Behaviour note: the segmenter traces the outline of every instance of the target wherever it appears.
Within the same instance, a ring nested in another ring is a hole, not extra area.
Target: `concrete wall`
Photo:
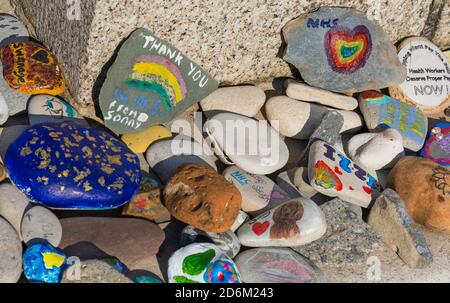
[[[285,23],[301,14],[325,5],[352,7],[365,12],[369,18],[378,20],[394,42],[411,35],[420,35],[424,30],[442,49],[450,46],[449,35],[450,1],[446,0],[187,0],[80,0],[80,20],[72,20],[66,14],[76,7],[77,0],[13,0],[18,15],[29,20],[30,24],[34,27],[37,38],[46,44],[58,57],[64,69],[68,82],[70,95],[75,99],[77,109],[84,115],[93,117],[93,87],[102,81],[98,79],[102,69],[111,57],[119,44],[125,38],[137,27],[145,27],[160,37],[170,42],[196,62],[200,64],[223,84],[228,84],[263,81],[275,77],[292,75],[289,66],[278,57],[282,41],[280,33]]]

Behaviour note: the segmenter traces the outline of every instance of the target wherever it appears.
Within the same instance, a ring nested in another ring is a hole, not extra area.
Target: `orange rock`
[[[203,231],[219,233],[224,232],[230,229],[238,215],[241,207],[242,198],[240,193],[236,187],[230,183],[221,175],[212,169],[194,164],[186,164],[179,167],[165,187],[163,195],[165,204],[172,216],[183,222],[187,223]]]
[[[449,169],[434,162],[423,158],[409,156],[401,159],[395,166],[390,173],[387,186],[395,190],[404,201],[408,211],[413,220],[430,228],[442,231],[450,232],[450,171]]]

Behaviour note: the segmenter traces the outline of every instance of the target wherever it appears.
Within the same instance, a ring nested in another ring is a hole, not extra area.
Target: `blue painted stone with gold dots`
[[[127,146],[104,131],[82,126],[73,122],[62,122],[60,123],[43,123],[34,125],[22,133],[8,148],[4,161],[11,180],[31,201],[56,209],[74,209],[97,210],[117,208],[128,202],[135,194],[139,187],[141,176],[139,159]]]
[[[67,258],[65,254],[52,246],[51,244],[44,242],[36,243],[28,247],[23,256],[23,261],[24,275],[30,282],[41,283],[59,283],[63,272],[65,268]]]

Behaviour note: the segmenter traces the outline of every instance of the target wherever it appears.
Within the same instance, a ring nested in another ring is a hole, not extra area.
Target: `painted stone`
[[[169,221],[171,217],[169,212],[162,203],[161,198],[162,185],[157,179],[142,171],[143,177],[139,189],[135,196],[131,199],[129,203],[124,206],[122,213],[122,215],[140,217],[159,223]]]
[[[243,282],[248,283],[312,283],[321,282],[324,277],[322,271],[306,258],[297,253],[291,249],[287,248],[275,248],[265,247],[263,248],[256,248],[247,250],[239,254],[234,260],[240,271]]]
[[[249,213],[253,216],[261,213],[291,199],[286,192],[277,185],[269,178],[263,175],[256,175],[248,173],[235,165],[224,170],[223,175],[227,180],[234,184],[241,194],[242,196],[242,205],[241,207],[244,212]]]
[[[378,133],[364,133],[356,135],[349,140],[348,145],[348,153],[352,160],[366,168],[372,170],[377,170],[389,168],[392,168],[399,159],[405,155],[401,135],[395,128],[388,128],[383,131]]]
[[[420,153],[421,156],[437,163],[444,166],[450,166],[450,122],[439,122],[434,125],[427,138],[424,146]]]
[[[339,109],[352,111],[358,107],[358,102],[355,98],[348,96],[338,94],[325,90],[319,88],[313,87],[301,82],[290,79],[285,81],[286,93],[287,96],[293,99],[299,100],[301,101],[312,102]]]
[[[5,81],[4,77],[0,76],[0,94],[2,94],[7,104],[10,117],[11,116],[17,114],[26,110],[28,101],[30,97],[30,95],[18,92],[10,87]],[[3,73],[3,66],[0,60],[0,72],[2,76]]]
[[[205,97],[218,88],[218,83],[204,70],[167,42],[158,38],[144,28],[140,28],[134,31],[131,35],[121,46],[115,61],[108,71],[107,76],[101,90],[99,99],[106,126],[116,133],[120,134],[141,131],[153,125],[168,122],[186,110],[192,105]]]
[[[180,249],[175,252],[170,258],[168,262],[168,273],[169,283],[241,283],[241,278],[239,272],[233,261],[222,252],[220,248],[213,244],[207,243],[194,243]]]
[[[283,59],[298,68],[303,78],[309,85],[337,92],[355,92],[386,87],[403,82],[405,78],[405,69],[398,60],[396,49],[379,24],[372,20],[368,20],[363,13],[350,8],[330,7],[321,7],[316,11],[305,14],[289,22],[282,30],[287,46]]]
[[[398,56],[401,62],[405,66],[407,73],[407,77],[404,82],[396,86],[389,87],[390,95],[400,100],[417,106],[426,114],[437,114],[441,112],[450,105],[450,64],[448,60],[440,49],[426,38],[422,37],[412,37],[404,40],[399,46],[398,51]]]
[[[322,194],[312,187],[309,181],[308,171],[308,167],[298,167],[294,169],[292,182],[303,197],[310,199],[319,205],[331,200],[332,198]]]
[[[41,206],[35,206],[30,209],[26,211],[23,217],[21,225],[21,235],[24,242],[29,245],[37,241],[45,241],[51,244],[52,246],[57,247],[59,246],[62,236],[62,229],[61,224],[58,218],[49,210]]]
[[[103,260],[84,260],[78,263],[77,262],[70,266],[64,271],[61,283],[133,283],[133,281],[125,276],[125,275]]]
[[[249,220],[249,218],[248,214],[241,210],[240,210],[238,215],[235,221],[231,227],[230,226],[230,231],[232,231],[234,233],[242,224],[248,220]]]
[[[414,226],[414,223],[408,214],[407,210],[404,203],[397,193],[391,189],[386,189],[377,199],[374,204],[368,217],[368,222],[373,229],[379,234],[383,242],[393,249],[406,264],[413,268],[423,268],[431,264],[433,259],[431,252],[423,235],[418,228]]]
[[[407,156],[398,161],[390,173],[387,186],[397,192],[404,202],[409,214],[414,221],[433,229],[450,233],[450,170],[446,167],[440,165],[430,160],[419,157]]]
[[[76,122],[85,126],[89,127],[89,125],[84,119],[72,106],[62,99],[58,97],[50,95],[35,95],[30,98],[27,107],[29,119],[31,125],[48,122],[60,122],[71,121]]]
[[[4,219],[0,215],[0,283],[14,283],[18,282],[22,272],[22,244],[19,238],[17,233],[11,225]]]
[[[222,111],[235,113],[249,117],[253,117],[260,111],[266,100],[266,94],[261,88],[251,85],[241,85],[243,86],[223,87],[218,89],[212,93],[200,102],[201,107],[207,117],[211,117]]]
[[[20,38],[28,37],[29,35],[28,31],[23,23],[15,17],[11,15],[2,13],[0,16],[0,48],[8,43]]]
[[[308,140],[321,123],[324,116],[333,109],[331,108],[307,102],[298,101],[285,96],[277,96],[269,99],[266,104],[265,109],[267,115],[267,119],[271,122],[272,127],[284,136],[302,140]],[[342,127],[339,131],[341,133],[351,133],[357,131],[362,127],[363,123],[362,117],[356,113],[351,111],[335,110],[344,117],[344,123]]]
[[[129,201],[134,195],[140,183],[141,173],[138,157],[133,153],[120,141],[103,131],[84,127],[72,122],[46,123],[36,125],[23,132],[8,148],[4,161],[12,182],[32,201],[51,208],[64,209],[106,209],[119,207]]]
[[[0,125],[3,125],[8,120],[9,116],[9,112],[8,105],[2,93],[0,91]]]
[[[20,237],[21,225],[22,219],[26,210],[29,205],[28,199],[13,185],[9,183],[2,183],[0,186],[0,216],[6,219],[14,228]]]
[[[61,279],[66,263],[67,258],[65,254],[46,242],[40,242],[32,245],[28,247],[23,256],[23,265],[25,277],[32,283],[59,283]]]
[[[163,283],[165,282],[156,277],[149,275],[137,275],[139,276],[135,276],[132,278],[133,282],[137,283],[146,284],[158,284]]]
[[[5,167],[4,168],[3,164],[0,163],[0,182],[3,182],[7,177],[7,175]]]
[[[264,175],[272,173],[280,169],[287,163],[289,156],[289,151],[286,145],[275,130],[265,121],[258,121],[248,117],[231,113],[222,113],[216,115],[207,121],[205,125],[205,129],[211,141],[217,143],[217,145],[232,162],[239,167],[250,173]]]
[[[133,218],[88,217],[61,218],[61,223],[63,231],[63,236],[59,247],[63,249],[69,255],[77,256],[83,259],[87,259],[95,257],[89,247],[84,245],[86,242],[92,244],[107,255],[116,257],[126,265],[131,268],[140,261],[148,256],[156,255],[165,237],[163,231],[155,224],[146,220]]]
[[[206,242],[213,243],[219,247],[227,256],[233,259],[239,252],[241,247],[240,243],[236,235],[230,230],[223,233],[215,233],[205,232],[198,229],[190,225],[189,225],[182,229],[181,238],[181,245],[184,246],[196,242]]]
[[[162,139],[169,138],[173,135],[168,129],[163,126],[159,125],[154,125],[154,126],[139,132],[134,133],[124,134],[121,138],[124,143],[135,153],[145,153],[150,145],[156,141]]]
[[[230,229],[235,221],[241,207],[241,195],[237,188],[214,170],[206,167],[193,164],[186,164],[178,168],[164,189],[163,196],[165,205],[173,217],[181,221],[189,224],[201,230],[208,232],[222,233]]]
[[[367,126],[370,131],[379,131],[388,128],[394,128],[399,131],[403,138],[403,146],[413,151],[417,151],[421,149],[424,143],[428,125],[428,121],[424,113],[417,107],[405,103],[376,91],[367,91],[360,94],[359,99],[359,105]]]
[[[146,154],[146,159],[152,169],[158,176],[161,181],[166,184],[179,166],[189,163],[194,163],[217,170],[216,164],[217,158],[213,155],[204,150],[202,145],[191,138],[183,135],[177,135],[174,139],[162,140],[151,145]]]
[[[375,178],[351,160],[346,157],[343,152],[340,152],[330,145],[322,141],[316,141],[311,147],[309,159],[308,172],[309,180],[312,187],[322,194],[332,197],[338,197],[345,201],[355,204],[362,207],[368,207],[371,201],[378,196],[381,187]]]
[[[3,76],[10,87],[20,92],[28,94],[45,94],[56,95],[64,93],[65,89],[65,80],[60,66],[56,58],[43,46],[34,42],[28,41],[11,43],[1,49],[1,59],[3,67]]]
[[[249,247],[262,247],[275,246],[290,247],[302,245],[312,242],[320,238],[325,234],[327,226],[324,215],[318,206],[311,200],[304,198],[297,198],[284,203],[243,224],[238,231],[237,235],[242,245]]]

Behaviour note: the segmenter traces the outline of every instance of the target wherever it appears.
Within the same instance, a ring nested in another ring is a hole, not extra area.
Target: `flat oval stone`
[[[0,125],[2,125],[8,120],[9,116],[9,112],[8,105],[6,102],[6,100],[0,90]]]
[[[4,77],[0,75],[0,92],[3,96],[8,106],[9,115],[11,116],[19,113],[25,111],[27,107],[27,103],[30,97],[30,95],[18,92],[10,87],[5,81]],[[0,60],[0,72],[4,71],[3,70],[3,66]]]
[[[238,269],[232,260],[224,254],[220,248],[213,244],[207,243],[194,243],[180,249],[175,252],[170,258],[168,262],[168,273],[169,283],[240,283],[241,279]]]
[[[241,85],[243,86],[222,87],[213,92],[201,101],[200,102],[201,107],[205,113],[206,117],[210,117],[222,111],[234,113],[250,117],[254,117],[260,110],[266,100],[265,92],[259,87],[251,85]]]
[[[14,228],[20,237],[21,224],[23,216],[27,207],[29,203],[28,199],[13,185],[9,183],[2,183],[0,186],[0,216],[6,219]]]
[[[443,166],[450,166],[450,122],[439,122],[434,125],[427,138],[424,146],[420,153],[421,156],[428,159],[433,161]]]
[[[28,94],[47,94],[56,95],[64,93],[65,89],[65,82],[62,70],[57,60],[50,51],[43,46],[37,43],[28,41],[10,43],[1,49],[0,53],[3,66],[3,76],[10,87],[20,92]]]
[[[95,258],[99,257],[98,253],[102,252],[119,259],[126,265],[131,268],[140,261],[148,256],[156,255],[164,239],[164,232],[155,224],[146,220],[133,218],[74,217],[61,219],[63,234],[60,246],[68,255],[77,256],[83,259]],[[99,251],[91,251],[93,244]]]
[[[35,206],[30,209],[26,211],[22,220],[21,229],[21,233],[23,241],[28,245],[29,245],[35,241],[40,241],[44,240],[48,242],[55,247],[58,247],[60,243],[62,235],[62,228],[59,219],[49,210],[41,206]]]
[[[147,150],[150,145],[156,141],[161,139],[170,138],[172,135],[171,131],[163,126],[159,125],[154,125],[149,128],[139,132],[127,134],[124,134],[121,138],[124,143],[135,153],[143,153]]]
[[[14,283],[18,282],[22,272],[22,246],[21,242],[17,233],[11,225],[4,219],[0,216],[0,283]]]
[[[65,254],[46,242],[40,242],[32,245],[28,247],[23,256],[23,261],[24,275],[30,282],[51,283],[58,283],[60,282],[67,258]]]
[[[7,14],[2,13],[0,16],[0,47],[3,47],[4,42],[9,42],[16,39],[20,37],[28,37],[29,35],[28,31],[23,23],[14,16]]]
[[[29,119],[31,125],[48,122],[58,122],[73,121],[83,125],[89,127],[89,125],[85,119],[68,103],[61,98],[55,96],[42,94],[44,95],[36,95],[31,97],[28,103],[27,107]]]
[[[271,246],[292,247],[307,244],[320,238],[325,234],[327,226],[325,216],[319,207],[311,200],[304,198],[296,198],[280,205],[260,215],[254,219],[243,224],[238,231],[237,235],[242,245],[249,247],[266,247]]]
[[[286,145],[277,132],[265,121],[260,121],[240,115],[231,113],[220,113],[208,120],[205,125],[205,130],[212,139],[213,142],[217,142],[218,146],[229,159],[236,165],[250,173],[264,175],[272,173],[281,168],[287,163],[289,156],[289,151]]]
[[[138,189],[141,177],[141,171],[138,157],[133,153],[120,141],[103,131],[87,128],[71,121],[61,123],[45,123],[36,125],[23,132],[8,148],[4,161],[12,182],[33,202],[39,203],[51,208],[64,209],[107,209],[116,208],[128,202],[134,195]]]
[[[243,282],[248,283],[312,283],[321,282],[324,276],[320,269],[307,259],[293,250],[288,248],[275,248],[266,247],[262,248],[256,248],[247,250],[239,254],[234,260],[240,271]]]

